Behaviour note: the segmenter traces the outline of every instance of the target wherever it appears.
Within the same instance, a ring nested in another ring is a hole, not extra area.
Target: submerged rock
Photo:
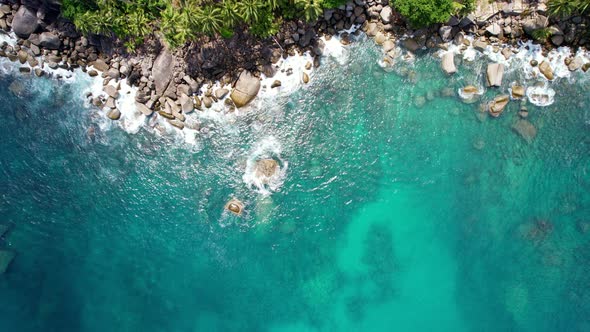
[[[519,99],[524,97],[525,95],[525,91],[524,87],[516,85],[511,88],[511,93],[513,98],[515,99]]]
[[[502,95],[495,98],[494,99],[494,100],[489,103],[489,112],[491,116],[496,117],[497,117],[503,112],[509,101],[509,96],[507,95]]]
[[[225,209],[236,215],[240,216],[242,213],[244,209],[244,204],[240,201],[236,199],[232,199],[226,204]]]
[[[16,255],[13,251],[5,250],[0,250],[0,275],[6,272],[7,269],[10,264]]]
[[[231,93],[230,97],[238,108],[246,105],[254,99],[258,93],[261,85],[260,80],[248,71],[244,70],[240,75],[239,79],[236,83],[235,87]]]
[[[5,234],[8,232],[9,228],[9,226],[8,225],[0,224],[0,238]]]
[[[531,143],[535,138],[537,133],[537,131],[535,127],[532,123],[527,120],[523,119],[519,119],[521,120],[516,121],[512,126],[513,131],[515,132],[524,139],[527,143]]]

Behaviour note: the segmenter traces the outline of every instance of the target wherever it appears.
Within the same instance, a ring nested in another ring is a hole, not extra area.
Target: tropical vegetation
[[[590,14],[590,0],[550,0],[547,5],[549,13],[554,16],[563,17],[568,17],[574,15],[586,15]]]
[[[308,21],[314,21],[323,13],[324,8],[332,8],[344,4],[347,0],[62,0],[62,15],[72,21],[79,31],[84,34],[99,34],[106,35],[113,34],[124,41],[131,50],[141,44],[148,35],[155,31],[159,31],[169,45],[173,47],[181,45],[199,36],[219,34],[224,37],[231,37],[236,27],[245,27],[254,35],[264,38],[277,33],[283,18],[302,18]]]
[[[448,21],[452,15],[462,16],[472,12],[475,8],[475,0],[464,0],[460,1],[446,0],[390,0],[391,6],[395,8],[399,13],[407,19],[412,26],[418,28],[438,23],[444,23]]]

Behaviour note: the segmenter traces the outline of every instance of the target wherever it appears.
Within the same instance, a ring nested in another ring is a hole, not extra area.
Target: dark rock
[[[282,84],[280,80],[276,80],[271,84],[271,88],[273,88],[280,87]]]
[[[244,204],[240,201],[236,199],[232,199],[226,204],[225,209],[236,215],[241,215],[244,209]]]
[[[39,39],[39,46],[46,49],[55,50],[59,49],[61,45],[61,41],[57,35],[51,32],[44,32],[40,34]]]
[[[171,80],[175,61],[173,56],[168,51],[164,49],[158,56],[154,62],[152,70],[152,76],[153,76],[156,88],[156,93],[161,96],[166,90]]]
[[[20,37],[25,39],[29,37],[29,35],[36,31],[38,27],[38,21],[37,17],[36,12],[24,6],[20,6],[20,7],[13,18],[12,23],[12,28],[15,34]]]

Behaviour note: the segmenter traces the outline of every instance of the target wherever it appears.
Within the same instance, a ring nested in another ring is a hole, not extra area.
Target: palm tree
[[[302,7],[304,16],[307,21],[315,21],[321,15],[323,11],[322,7],[321,2],[320,0],[296,0],[296,4]]]
[[[264,4],[259,0],[244,0],[238,2],[237,5],[238,12],[240,16],[244,21],[248,23],[252,23],[258,21],[259,17],[259,10],[263,8]]]

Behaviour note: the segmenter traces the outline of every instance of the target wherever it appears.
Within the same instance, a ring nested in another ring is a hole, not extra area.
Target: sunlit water
[[[158,135],[144,128],[132,135],[104,121],[104,113],[86,108],[83,93],[91,84],[88,78],[69,83],[5,73],[0,79],[0,223],[14,225],[1,246],[19,252],[6,274],[0,277],[0,329],[4,331],[590,331],[590,231],[583,232],[590,219],[590,83],[581,71],[550,84],[556,94],[554,104],[541,108],[528,103],[529,120],[537,129],[537,137],[529,144],[511,129],[521,102],[513,100],[498,119],[481,116],[478,103],[465,105],[455,93],[466,84],[483,86],[486,58],[464,63],[455,77],[445,77],[434,54],[419,54],[413,63],[400,60],[392,73],[379,67],[380,52],[367,41],[351,45],[346,61],[326,57],[309,84],[288,95],[258,100],[258,107],[232,115],[203,115],[200,120],[210,133],[198,133],[187,143],[173,135]],[[258,187],[252,177],[252,163],[263,156],[279,159],[284,172],[271,187]],[[531,87],[536,80],[517,70],[507,70],[504,88],[486,91],[482,100],[490,100],[516,80]],[[233,197],[245,202],[246,212],[240,218],[223,211],[224,204]],[[16,81],[24,85],[18,96],[7,88]],[[443,88],[452,88],[453,96],[440,95]]]

